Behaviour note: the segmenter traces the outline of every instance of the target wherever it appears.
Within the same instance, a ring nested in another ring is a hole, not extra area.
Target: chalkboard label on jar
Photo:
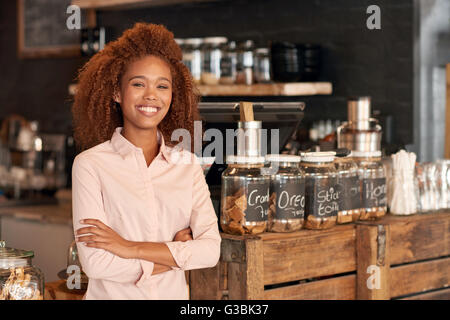
[[[329,217],[336,216],[339,209],[339,204],[340,192],[336,188],[336,179],[330,179],[307,179],[305,188],[306,200],[306,204],[305,209],[306,215],[312,215],[319,218],[324,217]]]
[[[258,222],[259,221],[267,221],[268,216],[269,198],[269,184],[263,184],[249,183],[247,186],[247,208],[245,212],[245,219],[248,221]]]
[[[289,182],[283,183],[277,182],[273,183],[273,192],[275,192],[277,196],[276,199],[276,212],[275,219],[304,219],[305,201],[305,185],[304,181],[301,182]]]
[[[346,211],[361,208],[360,184],[358,176],[354,176],[352,177],[348,177],[338,178],[338,182],[336,186],[336,189],[339,194],[339,211]]]
[[[362,208],[370,208],[386,206],[387,205],[386,188],[386,178],[377,178],[373,179],[362,179]]]

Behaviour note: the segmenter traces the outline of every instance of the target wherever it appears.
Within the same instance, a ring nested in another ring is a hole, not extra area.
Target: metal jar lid
[[[6,247],[6,241],[0,241],[0,269],[5,269],[17,267],[22,267],[28,265],[28,259],[34,257],[34,252]]]

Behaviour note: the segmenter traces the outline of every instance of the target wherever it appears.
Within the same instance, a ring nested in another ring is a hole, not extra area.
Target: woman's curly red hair
[[[164,137],[166,143],[170,146],[175,145],[171,140],[171,135],[174,130],[180,128],[187,129],[193,138],[194,121],[200,119],[197,107],[200,96],[196,93],[191,74],[182,61],[182,51],[174,39],[173,34],[161,25],[142,23],[136,23],[133,28],[126,30],[120,38],[106,45],[104,49],[93,56],[80,70],[78,76],[78,85],[72,109],[74,128],[74,138],[78,148],[85,150],[110,139],[116,127],[123,126],[122,113],[113,98],[114,94],[120,90],[120,78],[130,63],[148,55],[158,56],[167,62],[171,68],[172,78],[172,102],[169,110],[165,117],[158,126]]]

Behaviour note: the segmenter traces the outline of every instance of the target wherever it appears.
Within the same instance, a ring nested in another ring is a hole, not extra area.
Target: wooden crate
[[[387,216],[378,221],[336,226],[332,229],[319,231],[307,230],[284,234],[280,233],[266,233],[256,236],[237,236],[222,234],[222,249],[220,261],[215,268],[190,271],[190,297],[195,300],[206,299],[338,299],[388,299],[407,296],[416,293],[427,292],[414,298],[421,299],[450,298],[450,289],[444,289],[450,285],[450,212],[408,216]],[[437,289],[443,290],[432,292],[428,292]]]

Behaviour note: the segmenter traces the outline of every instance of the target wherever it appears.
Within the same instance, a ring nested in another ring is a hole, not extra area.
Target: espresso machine
[[[35,121],[28,121],[19,115],[11,115],[3,121],[0,132],[1,139],[0,158],[0,191],[9,200],[1,202],[1,206],[53,203],[57,200],[53,197],[57,190],[66,186],[67,176],[65,169],[65,154],[66,136],[61,134],[43,134],[39,132],[39,123]]]

